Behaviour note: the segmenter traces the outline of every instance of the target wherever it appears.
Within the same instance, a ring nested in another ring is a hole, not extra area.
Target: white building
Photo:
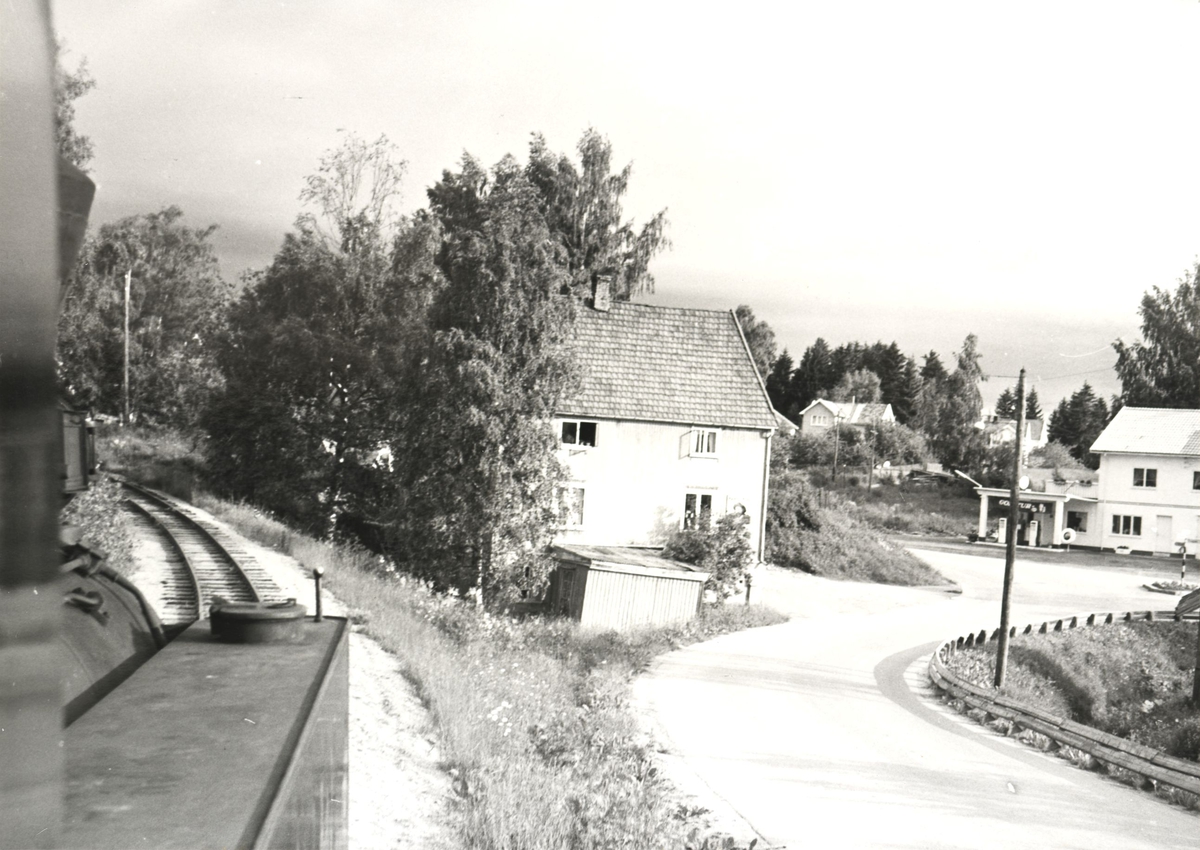
[[[1090,448],[1101,459],[1096,484],[1086,481],[1045,481],[1044,489],[1021,492],[1018,544],[1039,546],[1063,544],[1063,530],[1073,529],[1072,544],[1110,550],[1121,548],[1143,553],[1176,554],[1186,543],[1189,553],[1196,554],[1196,540],[1200,535],[1200,410],[1185,410],[1123,407]],[[980,498],[979,535],[984,538],[998,532],[1008,511],[1009,490],[994,488],[976,488]]]
[[[572,342],[583,372],[580,392],[561,403],[555,417],[563,461],[571,471],[571,480],[560,496],[560,524],[554,541],[559,545],[624,546],[659,546],[676,529],[710,522],[730,511],[748,515],[752,549],[761,561],[766,508],[771,438],[777,427],[777,419],[733,312],[598,301],[598,306],[580,309]]]
[[[1101,548],[1127,547],[1135,551],[1166,553],[1179,552],[1179,545],[1200,535],[1200,410],[1157,409],[1124,407],[1090,448],[1100,459]]]
[[[864,429],[869,425],[893,424],[897,421],[890,404],[874,403],[839,402],[817,399],[798,414],[800,430],[806,433],[820,432],[836,426]]]

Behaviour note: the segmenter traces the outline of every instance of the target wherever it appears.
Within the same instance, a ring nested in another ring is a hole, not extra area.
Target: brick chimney
[[[593,295],[593,308],[598,311],[605,312],[610,311],[611,305],[611,293],[612,277],[609,275],[598,275],[595,281]]]

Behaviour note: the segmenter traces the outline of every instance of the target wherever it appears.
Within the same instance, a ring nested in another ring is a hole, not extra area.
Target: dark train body
[[[53,130],[53,61],[47,4],[39,0],[13,0],[0,11],[0,26],[11,49],[0,52],[0,89],[5,90],[7,120],[0,123],[0,417],[0,730],[0,847],[150,847],[345,848],[348,843],[348,623],[342,618],[303,618],[294,630],[272,641],[248,643],[214,637],[208,620],[198,620],[169,640],[141,593],[68,534],[59,540],[58,516],[64,497],[85,490],[96,466],[89,418],[56,400],[54,350],[63,269],[69,269],[83,238],[94,187],[86,175],[56,157]]]

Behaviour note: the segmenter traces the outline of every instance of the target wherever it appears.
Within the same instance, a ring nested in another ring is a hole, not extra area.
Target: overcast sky
[[[78,103],[77,128],[96,143],[94,224],[176,203],[192,225],[219,224],[218,250],[228,275],[267,264],[299,211],[301,182],[345,130],[370,138],[386,133],[409,161],[406,207],[423,206],[426,189],[467,150],[487,163],[526,152],[530,132],[543,132],[553,150],[571,151],[584,129],[593,125],[611,139],[617,163],[635,165],[626,212],[640,222],[666,206],[674,249],[656,260],[657,302],[726,308],[748,302],[797,357],[819,334],[831,342],[895,340],[912,355],[934,348],[948,357],[968,332],[978,333],[986,370],[1001,376],[1028,365],[1045,402],[1070,392],[1085,381],[1113,393],[1111,339],[1137,337],[1139,299],[1150,286],[1172,287],[1200,252],[1200,62],[1200,4],[1194,0],[878,1],[723,3],[352,0],[268,3],[239,0],[56,0],[55,27],[69,45],[68,66],[86,57],[98,87]],[[989,404],[1008,380],[984,389]]]

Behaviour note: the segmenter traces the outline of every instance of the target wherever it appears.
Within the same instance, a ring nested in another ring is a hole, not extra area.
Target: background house
[[[776,417],[733,313],[617,302],[610,305],[597,298],[597,308],[583,308],[576,322],[573,343],[582,371],[581,391],[561,404],[554,423],[560,438],[561,457],[572,477],[561,493],[556,543],[613,546],[661,545],[670,533],[685,526],[705,524],[730,511],[748,515],[752,547],[761,561],[771,441]]]
[[[1099,483],[1101,539],[1100,545],[1105,548],[1125,546],[1137,552],[1178,553],[1180,543],[1191,541],[1189,551],[1195,552],[1195,539],[1200,536],[1200,410],[1186,410],[1124,407],[1120,410],[1091,447],[1092,452],[1100,456]]]
[[[1016,441],[1017,420],[997,417],[993,414],[985,416],[976,426],[983,432],[986,448],[993,448]],[[1048,432],[1043,419],[1026,419],[1022,441],[1022,457],[1024,462],[1030,452],[1045,447],[1048,443]]]
[[[798,414],[800,430],[806,433],[813,433],[832,428],[836,424],[840,427],[854,427],[861,430],[872,424],[895,424],[896,418],[890,404],[845,402],[835,402],[817,398]]]

